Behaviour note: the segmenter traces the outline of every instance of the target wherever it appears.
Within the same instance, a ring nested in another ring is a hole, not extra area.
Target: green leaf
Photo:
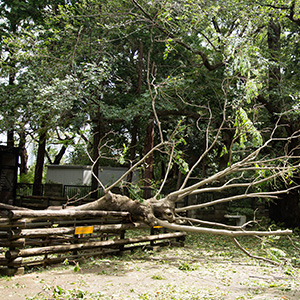
[[[74,272],[79,272],[81,268],[80,267],[78,262],[77,261],[74,268]]]

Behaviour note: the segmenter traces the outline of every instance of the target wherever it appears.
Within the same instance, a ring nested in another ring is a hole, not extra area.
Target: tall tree
[[[298,104],[299,94],[299,84],[292,74],[300,74],[295,65],[300,50],[294,38],[298,36],[296,1],[291,1],[290,5],[275,5],[271,0],[265,3],[233,0],[217,1],[119,1],[102,2],[96,1],[81,1],[60,7],[50,15],[42,29],[31,35],[31,39],[36,41],[31,49],[36,55],[31,61],[31,68],[22,75],[25,81],[30,73],[35,73],[36,87],[32,103],[37,103],[47,121],[48,137],[58,128],[62,131],[80,130],[85,124],[92,129],[90,137],[95,137],[92,159],[95,169],[98,163],[108,162],[107,158],[118,157],[129,159],[132,166],[142,158],[141,168],[146,166],[146,179],[173,188],[178,181],[178,169],[185,176],[179,189],[187,192],[197,178],[214,176],[243,160],[247,153],[253,153],[271,138],[274,147],[262,147],[261,154],[273,157],[281,156],[283,143],[274,139],[279,137],[286,138],[294,134],[290,150],[296,150],[297,143],[295,121],[299,120],[295,108]],[[225,183],[236,177],[225,172],[228,176],[219,176],[217,181]],[[37,119],[30,123],[37,132],[42,127],[36,112]],[[285,153],[296,160],[296,151]],[[277,113],[288,112],[278,121]],[[33,87],[33,81],[27,80],[27,86]],[[271,180],[267,171],[262,175]],[[276,136],[272,135],[272,128],[276,128]],[[95,189],[99,182],[95,177],[94,183]],[[37,65],[44,72],[35,71]],[[262,169],[263,161],[257,158]],[[229,193],[235,193],[234,189],[225,191]],[[129,144],[134,151],[127,151]],[[289,124],[290,128],[284,128],[283,124]],[[160,153],[155,152],[156,147],[160,149]],[[143,159],[145,153],[150,154]]]

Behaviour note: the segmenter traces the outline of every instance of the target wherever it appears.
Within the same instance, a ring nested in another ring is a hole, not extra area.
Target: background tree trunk
[[[26,135],[24,130],[22,130],[19,135],[20,141],[19,139],[20,157],[20,175],[25,174],[27,174],[28,170],[27,164],[28,160],[28,156],[26,148]]]
[[[269,111],[274,114],[273,115],[274,120],[276,118],[275,113],[280,113],[283,108],[284,102],[281,96],[279,88],[281,78],[280,63],[280,55],[281,43],[280,39],[281,31],[281,27],[278,21],[274,20],[270,20],[269,24],[268,33],[268,46],[271,58],[271,61],[275,63],[269,69],[269,92],[268,107],[273,107],[273,111]],[[286,226],[293,226],[295,227],[300,225],[300,217],[299,196],[298,191],[290,193],[286,195],[282,195],[279,199],[275,199],[271,202],[270,207],[270,218],[276,222],[282,222],[286,224]],[[287,135],[291,134],[294,127],[293,123],[288,125],[291,125],[287,129]],[[284,122],[287,122],[288,120],[284,118]]]
[[[35,172],[33,190],[33,195],[37,195],[38,196],[42,195],[42,185],[43,171],[44,161],[46,150],[46,139],[47,133],[46,129],[41,129],[38,146],[37,160],[36,161]]]
[[[62,159],[64,154],[65,154],[67,147],[64,145],[63,145],[60,150],[58,154],[56,155],[54,160],[53,163],[54,164],[60,165],[59,164],[61,163],[61,159]]]
[[[7,146],[12,147],[14,147],[14,132],[13,130],[9,130],[7,133]]]

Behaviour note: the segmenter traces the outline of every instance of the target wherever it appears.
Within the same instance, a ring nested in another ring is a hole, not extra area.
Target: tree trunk
[[[139,40],[138,49],[138,58],[137,75],[138,73],[137,82],[137,92],[138,96],[140,96],[142,91],[143,81],[143,44],[141,40]],[[130,167],[132,166],[132,162],[135,160],[136,154],[137,138],[138,130],[139,118],[140,117],[136,116],[133,121],[132,125],[133,125],[131,134],[130,153]],[[128,176],[127,180],[128,182],[132,182],[133,175],[132,171]]]
[[[143,45],[141,40],[139,41],[138,58],[138,79],[137,94],[140,95],[141,95],[142,90],[143,74]]]
[[[58,154],[56,155],[54,160],[53,163],[54,164],[59,165],[64,154],[65,154],[67,147],[64,145],[63,145],[60,150]]]
[[[14,131],[15,130],[11,129],[7,133],[7,146],[12,147],[14,147]],[[9,85],[12,86],[14,85],[15,75],[15,73],[14,72],[9,74]],[[14,62],[12,62],[14,68],[15,65]],[[13,129],[13,124],[11,124],[11,126]]]
[[[222,157],[220,157],[221,153],[223,149],[221,147],[219,150],[219,170],[223,170],[223,169],[227,168],[229,162],[230,156],[230,150],[232,142],[234,135],[234,130],[227,129],[227,130],[222,131],[222,141],[227,151],[225,152],[224,150]],[[225,179],[226,178],[222,179],[225,180]]]
[[[39,138],[38,150],[36,163],[35,170],[34,182],[33,189],[33,195],[41,196],[43,191],[42,188],[43,169],[44,165],[44,161],[46,150],[46,138],[47,132],[45,129],[41,129],[40,135]]]
[[[278,99],[274,99],[275,94],[278,89],[278,85],[280,81],[281,74],[280,73],[279,58],[280,60],[280,47],[281,49],[280,41],[281,27],[278,21],[270,20],[268,30],[268,47],[270,52],[271,58],[271,59],[275,64],[275,65],[269,68],[269,93],[270,97],[269,101],[274,103],[273,100],[278,103]]]
[[[9,130],[7,133],[7,146],[12,147],[14,147],[14,132],[13,130]]]
[[[268,47],[271,55],[271,59],[275,64],[269,68],[269,97],[268,101],[270,105],[277,109],[272,113],[280,113],[281,109],[284,104],[280,97],[279,85],[281,77],[280,67],[279,63],[280,57],[281,42],[280,44],[281,27],[278,21],[270,20],[269,24],[268,33]],[[296,193],[291,193],[278,199],[274,199],[270,205],[270,215],[271,219],[277,222],[282,222],[289,226],[293,226],[295,227],[300,225],[300,217],[299,196],[298,192],[294,192]],[[290,124],[290,129],[294,128],[294,124]],[[290,134],[288,127],[287,129],[287,135]]]
[[[26,148],[26,135],[24,130],[22,130],[19,135],[20,135],[19,145],[20,151],[20,175],[27,174],[28,170],[27,164],[28,160],[28,156]]]
[[[300,223],[299,195],[297,191],[293,191],[285,195],[283,195],[278,199],[274,199],[274,202],[271,203],[269,211],[270,218],[274,221],[280,223],[284,223],[284,225],[288,227],[293,228],[299,227]]]
[[[11,128],[12,129],[7,132],[7,146],[12,147],[14,147],[14,124],[10,124]],[[16,75],[15,71],[11,71],[9,74],[9,82],[8,82],[11,87],[15,85],[15,79]],[[13,53],[11,53],[10,63],[9,63],[12,70],[15,68],[16,64],[13,58]],[[11,26],[11,30],[13,33],[13,34],[15,33],[17,29],[17,25],[14,23],[12,23]]]
[[[157,218],[166,220],[170,222],[174,222],[175,218],[175,202],[166,199],[162,200],[157,200],[152,198],[141,202],[135,201],[126,196],[119,195],[111,193],[107,193],[102,197],[92,202],[78,206],[72,210],[100,210],[107,211],[105,210],[114,211],[129,212],[131,216],[132,221],[143,222],[151,226],[155,225],[157,222]]]

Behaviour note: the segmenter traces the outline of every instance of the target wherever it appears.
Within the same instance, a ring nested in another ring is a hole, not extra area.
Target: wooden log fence
[[[132,223],[128,212],[102,211],[51,210],[11,210],[6,213],[7,217],[0,218],[0,272],[4,274],[11,275],[24,271],[24,267],[45,266],[65,261],[65,259],[78,261],[87,257],[96,256],[102,256],[111,253],[119,253],[125,251],[129,251],[137,247],[151,247],[165,243],[170,243],[175,241],[181,245],[183,244],[185,233],[181,232],[167,232],[163,228],[153,229],[142,223]],[[127,236],[129,229],[131,236]],[[146,232],[150,229],[149,233]]]

